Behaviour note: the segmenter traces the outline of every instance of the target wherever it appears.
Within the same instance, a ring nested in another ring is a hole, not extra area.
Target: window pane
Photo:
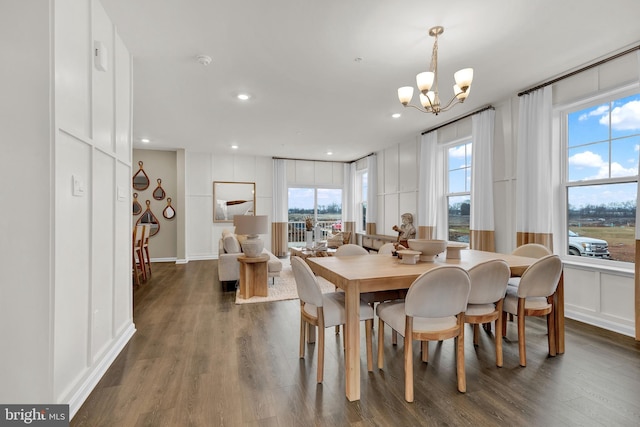
[[[638,149],[640,146],[640,136],[633,136],[612,141],[611,148],[611,155],[612,159],[611,168],[611,177],[617,177],[634,176],[638,174]]]
[[[450,196],[448,199],[448,240],[469,243],[470,227],[470,200],[469,196]]]
[[[597,141],[609,140],[609,103],[604,104],[575,112],[568,115],[568,146],[571,147]]]
[[[627,262],[634,262],[635,256],[635,223],[637,183],[608,184],[576,187],[569,187],[567,191],[568,203],[568,247],[567,251],[569,255],[608,259]]]
[[[617,100],[612,103],[611,116],[611,137],[616,138],[625,136],[636,135],[640,134],[640,94],[636,94],[628,97]]]
[[[568,149],[568,181],[576,181],[609,178],[609,145],[607,141],[600,143]]]
[[[459,170],[449,171],[449,193],[460,193],[466,191],[466,176],[465,169],[461,169]]]
[[[317,189],[317,220],[319,225],[324,229],[341,230],[342,222],[342,189]]]

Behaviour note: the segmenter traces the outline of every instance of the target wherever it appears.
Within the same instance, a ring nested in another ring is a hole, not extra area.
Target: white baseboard
[[[618,333],[626,336],[635,337],[635,328],[616,322],[604,319],[601,317],[590,315],[582,312],[570,310],[569,308],[565,306],[565,317],[571,319],[594,326],[610,331]]]
[[[71,420],[89,396],[95,387],[125,346],[136,332],[135,326],[132,322],[122,333],[113,344],[112,348],[106,353],[102,359],[93,369],[89,376],[81,383],[76,391],[69,400],[69,413]]]

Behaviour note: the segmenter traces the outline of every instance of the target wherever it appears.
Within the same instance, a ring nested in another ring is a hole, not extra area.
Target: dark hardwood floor
[[[223,293],[217,277],[217,261],[193,261],[186,264],[154,263],[152,279],[134,289],[134,320],[137,332],[72,420],[71,426],[455,426],[463,425],[476,426],[640,426],[640,344],[633,339],[569,320],[566,325],[566,354],[552,358],[548,356],[544,321],[527,317],[527,368],[519,367],[515,323],[510,323],[504,346],[504,368],[496,368],[492,335],[482,332],[479,348],[473,347],[469,328],[465,341],[467,393],[457,393],[453,342],[431,343],[429,364],[421,364],[415,345],[415,403],[409,404],[404,401],[402,345],[392,346],[389,328],[385,342],[385,369],[367,373],[364,349],[362,355],[362,392],[360,402],[349,402],[344,394],[342,338],[327,330],[324,383],[316,385],[316,357],[314,345],[308,345],[306,359],[298,359],[299,305],[298,300],[256,304],[235,305],[235,293]],[[377,347],[374,334],[374,356]]]

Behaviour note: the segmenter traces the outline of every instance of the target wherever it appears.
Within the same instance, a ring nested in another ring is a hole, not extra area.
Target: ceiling
[[[538,0],[520,1],[498,0],[421,1],[361,0],[100,0],[133,57],[133,128],[134,148],[169,150],[183,148],[190,151],[340,161],[353,160],[398,143],[414,140],[419,133],[490,104],[501,102],[534,85],[640,43],[640,3],[636,0],[614,0],[605,2],[590,0]],[[446,30],[439,40],[439,85],[442,99],[452,97],[453,73],[461,68],[474,67],[474,79],[468,100],[437,116],[402,107],[397,98],[397,87],[415,84],[415,75],[429,67],[433,39],[427,29],[440,24]],[[195,58],[202,54],[212,57],[212,62],[204,67]],[[250,93],[252,99],[242,102],[235,97],[240,92]],[[390,114],[400,112],[402,116],[394,120]],[[151,139],[149,144],[141,144],[142,137]]]

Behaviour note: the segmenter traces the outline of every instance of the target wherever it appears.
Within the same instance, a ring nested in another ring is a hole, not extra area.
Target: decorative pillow
[[[228,234],[224,236],[223,241],[223,246],[226,253],[240,253],[241,251],[240,243],[234,234]]]

